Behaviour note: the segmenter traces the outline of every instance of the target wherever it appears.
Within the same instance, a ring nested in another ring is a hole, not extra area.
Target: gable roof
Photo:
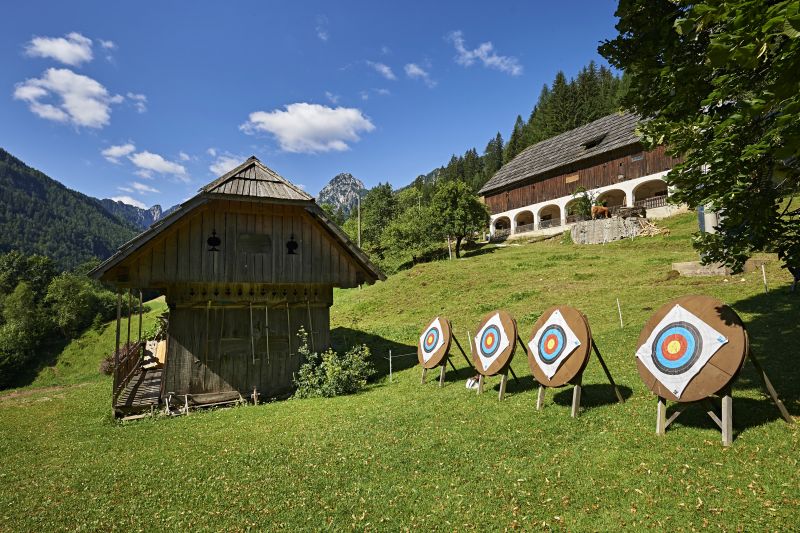
[[[478,192],[482,195],[505,188],[517,182],[529,179],[548,171],[640,142],[640,138],[635,131],[640,119],[638,115],[625,112],[606,116],[587,124],[530,146],[521,152],[511,161],[500,168]]]
[[[346,233],[333,222],[316,203],[313,197],[261,163],[254,155],[243,163],[200,189],[198,194],[181,204],[178,208],[120,247],[113,255],[89,272],[90,276],[99,279],[108,271],[194,209],[217,198],[240,200],[275,200],[279,202],[305,206],[306,212],[319,222],[375,280],[385,280],[386,276],[355,243],[350,240]]]
[[[313,201],[313,197],[266,166],[253,155],[243,163],[200,189],[201,193],[242,196],[290,200],[300,200]]]

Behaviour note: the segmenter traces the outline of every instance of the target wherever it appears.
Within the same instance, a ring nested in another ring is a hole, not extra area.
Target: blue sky
[[[498,130],[506,140],[517,113],[527,117],[543,84],[550,82],[559,69],[570,76],[591,60],[603,63],[596,50],[599,41],[614,36],[616,2],[595,0],[548,2],[353,2],[40,2],[28,0],[4,6],[4,30],[0,35],[0,146],[73,189],[101,198],[124,197],[130,204],[170,206],[186,199],[228,166],[253,154],[282,175],[314,194],[338,172],[350,172],[370,186],[387,181],[399,188],[473,146],[480,151]]]

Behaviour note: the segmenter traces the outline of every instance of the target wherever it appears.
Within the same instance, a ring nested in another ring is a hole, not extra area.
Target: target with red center
[[[588,356],[591,343],[591,335],[586,320],[577,309],[566,306],[558,306],[546,310],[534,326],[531,339],[526,346],[530,368],[537,382],[547,387],[559,387],[566,384],[582,371],[588,361]]]
[[[636,353],[639,372],[648,387],[659,396],[674,401],[688,402],[696,401],[717,393],[733,380],[743,363],[746,352],[746,335],[740,320],[733,310],[715,299],[703,296],[688,296],[667,304],[657,311],[642,331]]]
[[[505,311],[496,311],[488,315],[480,324],[473,340],[473,359],[476,369],[482,374],[488,376],[494,375],[505,369],[513,357],[516,341],[516,324],[513,318]]]
[[[449,350],[451,339],[451,326],[448,319],[441,317],[435,317],[423,331],[418,343],[418,357],[420,364],[427,368],[433,368],[443,362]]]

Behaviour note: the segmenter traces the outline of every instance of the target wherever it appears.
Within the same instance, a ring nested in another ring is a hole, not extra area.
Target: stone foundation
[[[637,236],[641,229],[638,218],[629,218],[625,219],[616,217],[605,219],[589,220],[575,223],[571,229],[571,237],[573,242],[579,244],[602,244],[626,238],[632,238]]]

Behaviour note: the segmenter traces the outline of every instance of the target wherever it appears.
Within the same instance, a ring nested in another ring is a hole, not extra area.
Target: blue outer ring
[[[556,360],[562,353],[565,347],[565,333],[562,327],[552,323],[543,333],[540,338],[538,345],[539,356],[541,360],[547,364],[549,364]],[[544,345],[545,339],[551,334],[555,334],[558,341],[558,346],[551,356],[546,355]]]
[[[694,365],[701,355],[703,345],[701,336],[697,328],[692,324],[685,322],[675,322],[666,326],[658,333],[652,345],[652,359],[654,364],[662,373],[670,375],[678,375],[685,372]],[[682,335],[687,340],[687,346],[685,354],[680,358],[676,360],[671,360],[666,357],[661,350],[662,344],[667,337],[674,334]]]
[[[430,353],[434,348],[438,342],[440,333],[438,329],[433,327],[425,332],[423,344],[422,348],[426,353]],[[435,338],[433,342],[430,346],[426,343],[428,337],[431,332],[435,333]]]
[[[483,357],[488,358],[494,356],[498,350],[500,343],[500,330],[495,325],[491,325],[485,329],[481,336],[479,344],[480,346],[480,351]],[[493,348],[490,352],[486,352],[484,348],[485,343],[484,342],[486,338],[489,333],[494,333],[495,337],[495,343]]]

